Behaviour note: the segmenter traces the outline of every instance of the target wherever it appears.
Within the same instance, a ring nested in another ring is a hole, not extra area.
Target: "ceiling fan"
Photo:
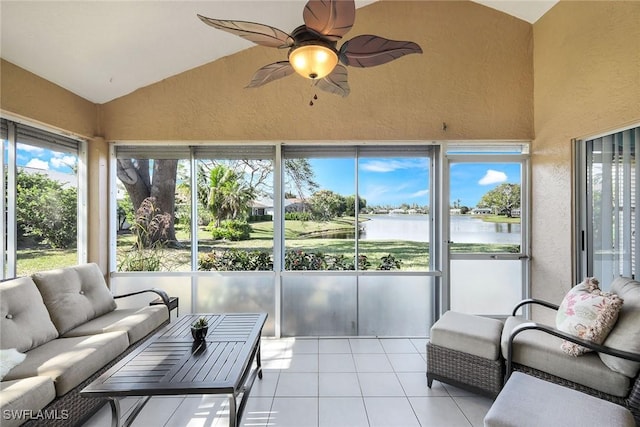
[[[244,21],[213,19],[198,14],[199,18],[205,23],[213,27],[244,38],[260,45],[282,49],[289,49],[288,60],[268,64],[257,71],[247,87],[258,87],[296,72],[303,76],[312,80],[319,89],[346,97],[350,91],[347,79],[347,69],[338,62],[348,66],[361,67],[370,67],[386,63],[408,54],[423,52],[420,46],[414,42],[390,40],[376,35],[360,35],[344,42],[338,50],[337,43],[353,26],[355,19],[355,0],[309,0],[303,10],[304,25],[299,26],[290,34],[269,25]]]

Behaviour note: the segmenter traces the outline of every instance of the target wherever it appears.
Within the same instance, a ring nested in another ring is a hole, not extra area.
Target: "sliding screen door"
[[[640,224],[640,217],[636,210],[636,203],[639,197],[636,177],[639,171],[636,154],[640,145],[640,128],[636,127],[609,135],[578,142],[578,161],[580,174],[577,181],[578,200],[583,200],[578,206],[577,213],[580,228],[577,234],[577,244],[581,250],[578,269],[578,281],[584,276],[594,276],[600,280],[603,289],[607,289],[614,278],[620,276],[635,277],[640,250],[636,232]]]

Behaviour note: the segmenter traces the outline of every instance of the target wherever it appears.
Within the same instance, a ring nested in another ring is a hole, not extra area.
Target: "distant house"
[[[397,208],[389,211],[390,216],[391,215],[400,214],[404,214],[407,212],[403,209]]]
[[[488,215],[493,213],[493,210],[490,208],[473,208],[471,212],[472,215]]]
[[[461,209],[457,208],[451,208],[450,211],[450,215],[461,215]]]
[[[250,214],[251,216],[274,215],[274,202],[272,198],[268,197],[253,200],[250,204],[251,213]],[[302,199],[298,198],[292,198],[290,199],[285,199],[284,202],[285,212],[301,212],[310,210],[309,204]]]
[[[254,216],[273,215],[273,200],[269,199],[262,199],[260,200],[253,200],[250,204],[251,211],[250,216]]]
[[[521,210],[520,208],[516,208],[511,211],[511,216],[514,217],[520,217],[521,215]]]
[[[310,211],[310,206],[304,199],[298,198],[292,198],[290,199],[285,199],[285,213],[296,212],[301,212]]]

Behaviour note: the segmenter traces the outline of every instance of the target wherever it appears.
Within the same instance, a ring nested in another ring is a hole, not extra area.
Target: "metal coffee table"
[[[233,427],[239,424],[249,394],[256,377],[262,378],[260,354],[260,336],[267,316],[264,312],[243,314],[199,314],[182,316],[149,339],[82,390],[80,394],[85,397],[105,397],[109,399],[112,411],[112,427],[120,426],[120,410],[119,399],[129,396],[143,396],[125,422],[124,426],[129,426],[152,396],[196,394],[223,394],[229,396],[229,425]],[[209,329],[204,342],[193,342],[189,326],[200,317],[208,318]],[[237,400],[242,395],[239,405]]]

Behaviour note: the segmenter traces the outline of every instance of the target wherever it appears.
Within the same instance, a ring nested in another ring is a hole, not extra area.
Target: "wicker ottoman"
[[[427,372],[428,386],[431,387],[433,379],[491,397],[496,397],[502,388],[504,377],[504,363],[500,349],[500,342],[503,324],[500,320],[448,311],[431,327],[430,340],[427,344]]]
[[[634,427],[635,423],[633,416],[627,408],[566,387],[539,379],[519,372],[514,372],[484,418],[484,427],[527,427],[550,426],[601,426]]]

